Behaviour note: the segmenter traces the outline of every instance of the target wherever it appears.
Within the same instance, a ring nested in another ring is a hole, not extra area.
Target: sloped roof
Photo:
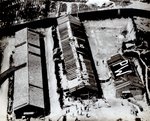
[[[116,89],[120,89],[130,85],[135,87],[144,88],[144,86],[141,80],[138,75],[134,72],[134,69],[133,70],[133,71],[129,73],[126,73],[121,75],[116,78],[115,79],[115,83],[114,81]],[[112,56],[110,60],[107,61],[107,62],[109,66],[114,65],[121,62],[121,61],[125,60],[125,57],[119,54]],[[135,68],[134,67],[130,67],[132,68]],[[132,64],[130,65],[132,66]]]
[[[120,79],[119,80],[115,80],[115,83],[114,81],[116,89],[120,89],[130,85],[131,86],[135,87],[144,88],[144,86],[139,78],[135,76],[129,75],[125,77],[120,77]]]
[[[81,83],[75,86],[70,88],[69,89],[69,90],[71,93],[74,92],[81,90],[81,89],[86,88],[88,90],[98,91],[97,87],[92,86],[88,83],[86,83],[82,81],[83,82],[79,82]]]
[[[112,65],[110,64],[117,62],[124,60],[124,58],[119,54],[113,56],[108,60],[107,61],[108,65]]]

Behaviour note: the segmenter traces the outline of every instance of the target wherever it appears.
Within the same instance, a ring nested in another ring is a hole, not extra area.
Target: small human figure
[[[121,105],[124,106],[123,102],[121,100]]]
[[[104,64],[104,60],[102,60],[103,65]]]
[[[14,59],[13,54],[14,56],[14,52],[13,50],[11,56],[10,54],[9,63],[10,67],[12,67],[14,63]]]
[[[67,121],[66,115],[63,116],[63,121]]]
[[[75,121],[81,121],[76,117]]]
[[[83,110],[81,106],[80,109],[80,115],[83,115]]]

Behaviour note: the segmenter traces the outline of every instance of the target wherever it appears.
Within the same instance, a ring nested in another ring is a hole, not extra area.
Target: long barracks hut
[[[26,28],[16,32],[15,37],[16,41],[15,42],[15,52],[14,57],[15,65],[17,66],[26,63],[26,67],[23,68],[15,72],[14,92],[14,103],[13,107],[17,118],[21,118],[21,116],[31,115],[36,117],[36,116],[45,114],[45,110],[49,110],[49,109],[45,109],[46,103],[48,108],[49,100],[45,100],[45,99],[47,95],[47,99],[49,99],[49,96],[44,92],[48,92],[47,84],[45,83],[48,83],[46,77],[48,75],[43,75],[43,73],[46,73],[46,68],[44,68],[44,62],[42,62],[44,57],[44,51],[42,51],[44,48],[44,40],[42,40],[42,35],[27,28]]]
[[[58,25],[58,35],[60,42],[60,47],[62,51],[63,58],[65,66],[67,81],[68,79],[68,84],[69,92],[73,95],[77,96],[81,96],[89,94],[93,95],[94,94],[98,94],[98,91],[97,82],[93,68],[92,62],[89,50],[90,49],[86,39],[86,36],[84,31],[83,26],[79,19],[79,18],[71,16],[72,15],[66,15],[57,19]]]

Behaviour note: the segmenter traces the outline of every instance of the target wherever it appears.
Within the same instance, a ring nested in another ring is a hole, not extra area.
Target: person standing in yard
[[[137,116],[138,112],[137,108],[133,105],[131,109],[131,114],[132,114],[136,116]]]
[[[76,117],[75,121],[81,121]]]
[[[67,121],[66,115],[63,116],[63,121]]]
[[[14,51],[12,51],[12,55],[11,53],[9,61],[10,67],[14,66],[14,56],[13,58],[14,54]]]

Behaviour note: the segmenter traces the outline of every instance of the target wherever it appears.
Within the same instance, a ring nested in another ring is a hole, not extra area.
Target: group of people
[[[90,112],[92,110],[97,109],[102,107],[100,100],[101,99],[97,99],[96,97],[91,98],[93,99],[82,100],[81,98],[77,98],[77,100],[72,99],[71,97],[67,97],[65,101],[65,108],[64,108],[66,112],[65,116],[66,115],[68,115],[72,117],[78,117],[82,116],[80,117],[85,116],[86,118],[90,118],[91,117]],[[101,101],[105,103],[104,104],[108,107],[110,107],[110,106],[106,99],[104,99]]]

